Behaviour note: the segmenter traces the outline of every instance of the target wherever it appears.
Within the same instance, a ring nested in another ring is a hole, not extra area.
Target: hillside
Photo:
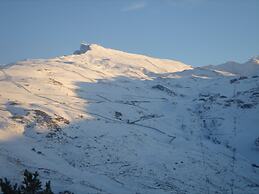
[[[195,68],[177,61],[160,59],[109,49],[95,44],[82,46],[75,54],[48,59],[27,60],[0,67],[0,175],[17,182],[24,169],[37,170],[43,179],[51,180],[55,191],[70,190],[76,194],[93,193],[114,194],[131,193],[175,193],[179,194],[188,193],[196,194],[205,193],[259,193],[259,72],[258,57],[243,64],[232,62],[217,66],[199,67]]]

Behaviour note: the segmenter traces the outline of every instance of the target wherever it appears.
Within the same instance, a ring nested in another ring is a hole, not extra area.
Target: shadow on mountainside
[[[237,166],[233,167],[232,148],[226,149],[226,145],[211,141],[208,137],[209,131],[203,131],[213,128],[205,125],[215,122],[213,129],[217,130],[220,126],[221,118],[209,118],[204,122],[202,111],[206,111],[195,106],[190,94],[202,102],[214,94],[203,94],[209,96],[200,96],[201,92],[192,87],[188,80],[172,78],[157,78],[146,80],[121,76],[109,79],[100,79],[93,83],[85,82],[77,82],[76,96],[85,101],[85,107],[81,107],[84,113],[79,112],[75,121],[70,121],[57,113],[53,114],[43,111],[42,107],[24,109],[22,103],[11,101],[4,105],[14,122],[13,126],[18,125],[24,127],[23,136],[19,136],[0,142],[1,159],[0,164],[3,175],[7,176],[21,172],[26,168],[33,171],[38,170],[43,179],[51,179],[54,190],[62,190],[67,189],[77,193],[191,193],[202,193],[206,192],[231,193],[234,189],[238,193],[255,193],[259,191],[258,178],[258,170],[251,171],[251,166],[246,160],[240,160]],[[73,104],[63,104],[63,98],[60,103],[69,110],[75,111]],[[220,99],[220,95],[212,99]],[[192,79],[203,80],[201,77]],[[51,103],[48,97],[45,101]]]

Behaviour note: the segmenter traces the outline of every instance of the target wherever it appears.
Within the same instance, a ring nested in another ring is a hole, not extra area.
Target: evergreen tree
[[[27,170],[25,170],[23,176],[24,174],[24,179],[21,186],[18,187],[18,184],[16,184],[12,185],[10,181],[6,178],[2,179],[0,177],[0,192],[1,190],[3,194],[54,194],[52,191],[51,186],[51,182],[49,181],[46,182],[45,187],[46,188],[42,189],[41,182],[39,178],[39,175],[37,171],[33,173],[32,173]],[[75,194],[69,191],[60,192],[63,194]]]
[[[52,191],[50,181],[49,181],[47,182],[46,183],[45,188],[43,192],[41,193],[44,194],[54,194]]]
[[[21,194],[21,193],[20,189],[19,189],[17,184],[16,183],[13,187],[10,182],[7,178],[4,178],[4,180],[2,179],[0,179],[0,187],[3,193],[4,194]]]
[[[32,173],[27,170],[25,170],[24,173],[24,179],[22,183],[24,184],[21,187],[22,194],[37,194],[42,190],[41,185],[41,183],[38,177],[39,175],[37,171],[34,173]]]

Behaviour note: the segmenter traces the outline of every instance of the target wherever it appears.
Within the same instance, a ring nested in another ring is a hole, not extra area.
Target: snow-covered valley
[[[76,194],[95,193],[126,194],[160,193],[195,194],[205,193],[234,194],[259,194],[259,61],[256,57],[243,64],[231,62],[217,66],[199,67],[195,68],[177,61],[158,59],[104,48],[98,45],[84,45],[72,55],[58,57],[50,59],[27,60],[0,67],[0,176],[18,182],[24,169],[38,171],[42,178],[51,181],[55,191],[70,190]]]

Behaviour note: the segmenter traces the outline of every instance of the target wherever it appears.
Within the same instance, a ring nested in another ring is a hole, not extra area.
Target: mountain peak
[[[90,44],[82,42],[80,45],[80,46],[79,50],[77,50],[73,53],[77,55],[83,54],[90,50],[94,50],[102,48],[100,49],[104,49],[105,48],[97,44]]]

